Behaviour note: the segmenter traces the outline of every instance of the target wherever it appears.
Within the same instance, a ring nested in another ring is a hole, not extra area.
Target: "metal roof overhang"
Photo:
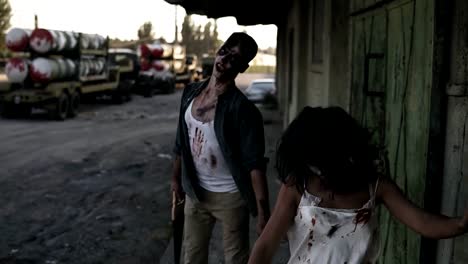
[[[277,25],[280,18],[280,14],[286,10],[279,5],[281,2],[283,5],[289,1],[271,0],[273,1],[263,0],[230,0],[226,1],[220,0],[164,0],[169,3],[182,6],[186,11],[188,15],[193,14],[204,15],[210,18],[217,18],[231,16],[236,17],[238,25],[242,25],[273,24]]]

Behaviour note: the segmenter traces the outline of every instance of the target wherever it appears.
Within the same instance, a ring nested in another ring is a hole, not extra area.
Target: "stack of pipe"
[[[141,71],[148,72],[161,72],[170,70],[170,64],[168,59],[172,58],[173,53],[173,49],[172,45],[166,44],[154,43],[156,44],[141,44],[138,49],[138,53],[140,58]]]
[[[53,30],[38,28],[33,30],[18,28],[12,28],[6,35],[6,45],[8,49],[14,52],[31,52],[30,59],[26,58],[10,58],[7,62],[5,71],[10,82],[15,83],[20,83],[25,81],[29,76],[33,82],[46,83],[57,80],[71,79],[76,77],[78,72],[83,77],[103,74],[105,69],[107,60],[103,57],[82,57],[76,61],[66,57],[67,51],[72,51],[78,48],[82,50],[89,49],[106,49],[106,41],[104,37],[96,34],[81,34],[81,38],[76,32]],[[53,54],[57,56],[47,56]]]
[[[75,49],[77,45],[78,38],[76,33],[72,32],[65,31],[51,30],[39,28],[33,30],[30,36],[29,44],[32,50],[40,54],[44,54],[52,52],[56,52],[58,53]]]
[[[31,73],[30,74],[31,78],[34,82],[45,83],[55,80],[62,79],[66,79],[73,78],[76,74],[76,65],[71,59],[65,58],[50,58],[38,57],[32,61],[30,69]]]

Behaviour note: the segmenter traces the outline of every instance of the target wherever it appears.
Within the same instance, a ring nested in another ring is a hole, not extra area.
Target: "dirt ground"
[[[28,119],[14,120],[0,119],[0,263],[159,263],[171,240],[169,182],[171,169],[172,149],[178,114],[180,95],[180,91],[170,95],[160,95],[150,98],[135,96],[131,102],[121,105],[102,104],[85,104],[77,118],[63,122],[50,121],[39,113]],[[267,139],[267,155],[272,157],[275,143],[281,129],[281,122],[276,111],[267,111],[264,116]],[[242,75],[237,84],[243,89],[250,79],[264,77],[255,75]],[[278,186],[272,175],[269,180],[270,186]],[[273,201],[277,190],[272,190],[270,194]]]

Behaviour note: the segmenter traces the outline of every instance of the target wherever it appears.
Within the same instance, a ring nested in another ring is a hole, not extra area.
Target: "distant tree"
[[[213,21],[208,21],[204,26],[200,25],[194,25],[191,19],[191,16],[185,16],[181,31],[182,39],[181,43],[185,45],[187,53],[191,54],[195,54],[200,57],[206,53],[213,54],[220,44],[220,40],[218,38],[217,24],[212,22]]]
[[[113,38],[115,39],[110,39],[110,43],[109,44],[110,48],[124,48],[135,49],[139,43],[141,41],[139,40],[121,40],[118,38]]]
[[[221,45],[222,43],[222,41],[217,38],[219,37],[217,25],[217,20],[215,20],[214,27],[212,35],[212,45],[214,53]]]
[[[268,47],[265,51],[265,53],[275,55],[276,53],[276,48],[272,47]]]
[[[196,54],[200,54],[205,50],[203,46],[203,35],[202,26],[200,25],[196,28],[194,38],[195,41],[194,50],[195,55]]]
[[[197,41],[201,41],[203,39],[203,35],[202,26],[200,25],[199,24],[196,28],[194,36],[194,39]]]
[[[145,22],[138,30],[138,38],[141,40],[145,39],[149,40],[153,40],[154,38],[153,27],[151,22]]]
[[[4,39],[5,39],[6,30],[10,27],[11,9],[11,7],[8,0],[0,0],[0,38],[2,41],[0,41],[0,53],[3,54],[6,50],[5,43]]]
[[[182,27],[181,33],[182,37],[182,43],[186,45],[190,45],[194,38],[194,26],[191,20],[191,16],[189,14],[188,16],[186,15],[183,22]]]
[[[213,49],[212,36],[212,30],[211,32],[212,25],[210,21],[209,22],[205,24],[203,32],[203,39],[201,42],[203,43],[203,47],[208,53]]]
[[[161,37],[157,39],[158,42],[162,44],[166,44],[167,42],[165,38],[163,37]]]

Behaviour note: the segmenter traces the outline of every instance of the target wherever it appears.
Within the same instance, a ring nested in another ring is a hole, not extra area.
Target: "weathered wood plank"
[[[351,108],[352,114],[368,127],[377,131],[376,141],[383,140],[388,152],[388,158],[390,162],[390,174],[411,200],[420,205],[423,203],[426,178],[426,167],[430,113],[432,49],[431,20],[431,4],[427,1],[394,1],[390,4],[382,6],[381,10],[370,10],[369,15],[363,14],[353,18],[352,77],[352,101]],[[420,251],[420,236],[393,220],[386,211],[382,209],[380,216],[383,227],[381,231],[383,253],[380,263],[418,263]],[[352,8],[364,8],[372,1],[362,1],[354,0]],[[366,94],[365,88],[376,93]],[[382,55],[384,59],[379,59],[378,53]]]

